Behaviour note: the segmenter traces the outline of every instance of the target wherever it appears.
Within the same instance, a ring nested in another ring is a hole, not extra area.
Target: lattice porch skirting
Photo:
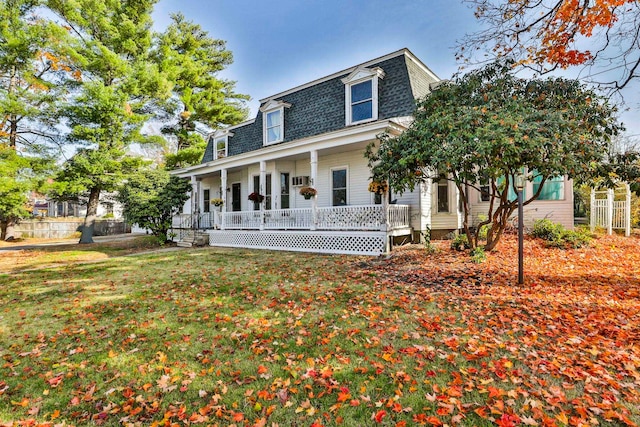
[[[377,256],[386,252],[387,236],[385,232],[323,231],[254,231],[232,230],[208,230],[210,246],[215,246],[277,250],[338,254],[367,255]]]

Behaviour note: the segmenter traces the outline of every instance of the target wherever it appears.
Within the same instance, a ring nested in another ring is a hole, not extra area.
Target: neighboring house
[[[419,238],[421,231],[428,229],[445,232],[461,229],[462,221],[456,187],[448,181],[424,184],[412,192],[389,194],[387,198],[369,192],[370,172],[363,150],[382,133],[397,135],[404,131],[411,122],[416,100],[428,94],[431,86],[440,79],[406,48],[263,99],[255,119],[212,133],[201,164],[174,171],[175,175],[190,179],[193,186],[192,196],[181,215],[174,219],[174,228],[179,231],[189,228],[205,229],[211,245],[357,254],[378,254],[386,252],[393,237],[411,241]],[[572,211],[571,185],[563,185],[562,204],[537,208],[541,217],[569,205],[569,216]],[[303,185],[317,189],[317,196],[307,199],[298,193]],[[253,191],[265,197],[262,203],[255,203],[247,198]],[[486,203],[478,195],[473,211],[481,212]],[[210,204],[215,197],[225,201],[221,209]]]
[[[48,200],[47,216],[52,217],[85,217],[87,210],[86,203],[81,203],[69,201],[60,201]],[[97,210],[97,218],[104,218],[123,219],[123,209],[121,204],[114,200],[114,193],[108,193],[110,194],[101,195]]]

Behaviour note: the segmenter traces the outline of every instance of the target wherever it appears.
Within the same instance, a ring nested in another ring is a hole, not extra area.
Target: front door
[[[233,183],[232,186],[232,211],[236,212],[237,211],[241,211],[241,184],[239,183]]]

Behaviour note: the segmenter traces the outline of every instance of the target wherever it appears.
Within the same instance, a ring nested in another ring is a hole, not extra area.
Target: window
[[[374,193],[374,204],[378,205],[382,204],[382,195],[378,193]]]
[[[284,108],[290,108],[291,104],[281,101],[270,100],[261,107],[260,110],[263,114],[263,145],[268,145],[278,143],[284,141]]]
[[[544,184],[541,192],[537,200],[564,200],[564,177],[560,176],[556,177],[552,177],[547,179]],[[536,194],[540,187],[541,182],[543,177],[539,175],[534,171],[533,188],[533,193]]]
[[[289,173],[280,173],[280,195],[281,199],[280,208],[283,209],[290,209],[290,192]]]
[[[282,113],[281,109],[276,111],[266,113],[266,143],[269,144],[278,142],[282,141]]]
[[[510,176],[508,192],[507,197],[509,201],[516,201],[518,197],[516,190],[514,188],[515,176]],[[505,185],[505,176],[497,178],[496,183],[498,187],[498,191],[502,191],[502,186]],[[523,200],[526,199],[526,187],[522,191]]]
[[[204,189],[203,192],[203,212],[207,213],[210,212],[210,199],[211,201],[210,193],[210,189]]]
[[[449,190],[448,181],[445,174],[441,173],[437,182],[437,212],[442,213],[449,213]]]
[[[332,206],[343,206],[347,204],[347,169],[346,168],[342,169],[335,169],[331,171],[332,175]]]
[[[219,159],[224,158],[227,156],[227,136],[221,136],[223,137],[219,137],[215,138],[214,142],[215,152],[215,159]]]
[[[491,196],[490,191],[491,191],[491,187],[488,179],[484,180],[482,180],[480,184],[480,201],[485,202],[491,201],[490,200]]]
[[[382,69],[376,67],[372,69],[364,68],[358,68],[341,81],[345,84],[345,107],[346,125],[350,125],[378,119],[378,81],[385,76]]]
[[[351,86],[351,115],[352,123],[354,123],[374,118],[373,117],[373,109],[372,80],[368,80],[361,83],[355,84]]]

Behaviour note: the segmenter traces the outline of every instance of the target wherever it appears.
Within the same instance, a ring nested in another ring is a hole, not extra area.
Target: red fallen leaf
[[[239,422],[243,421],[244,417],[243,413],[239,412],[234,412],[232,416],[233,421],[235,422]]]
[[[324,427],[323,424],[321,424],[319,420],[317,420],[313,423],[312,423],[310,427]]]
[[[428,417],[427,417],[426,421],[432,425],[437,426],[443,426],[443,422],[438,418],[435,416],[430,416]]]
[[[496,424],[500,427],[514,427],[521,422],[520,418],[516,415],[512,414],[508,414],[504,413],[505,414],[502,414],[501,418],[496,420]]]
[[[351,395],[348,388],[346,387],[341,387],[340,391],[338,394],[337,402],[345,402],[351,398]]]
[[[379,411],[373,415],[372,419],[377,423],[381,423],[384,418],[386,417],[387,413],[385,410],[381,410]]]
[[[327,366],[321,370],[321,377],[325,379],[331,378],[333,374],[333,371],[331,367],[329,366]]]
[[[487,419],[488,416],[486,407],[482,407],[474,410],[474,414],[475,413],[479,416],[484,419]]]
[[[58,387],[62,381],[65,375],[61,374],[48,380],[49,385],[54,388]]]
[[[395,427],[406,427],[407,425],[406,421],[403,420],[398,422],[395,425]]]
[[[261,365],[259,365],[258,370],[258,375],[260,375],[264,374],[268,372],[268,370],[265,366]]]
[[[267,422],[266,418],[261,418],[255,422],[253,426],[254,427],[265,427]]]

